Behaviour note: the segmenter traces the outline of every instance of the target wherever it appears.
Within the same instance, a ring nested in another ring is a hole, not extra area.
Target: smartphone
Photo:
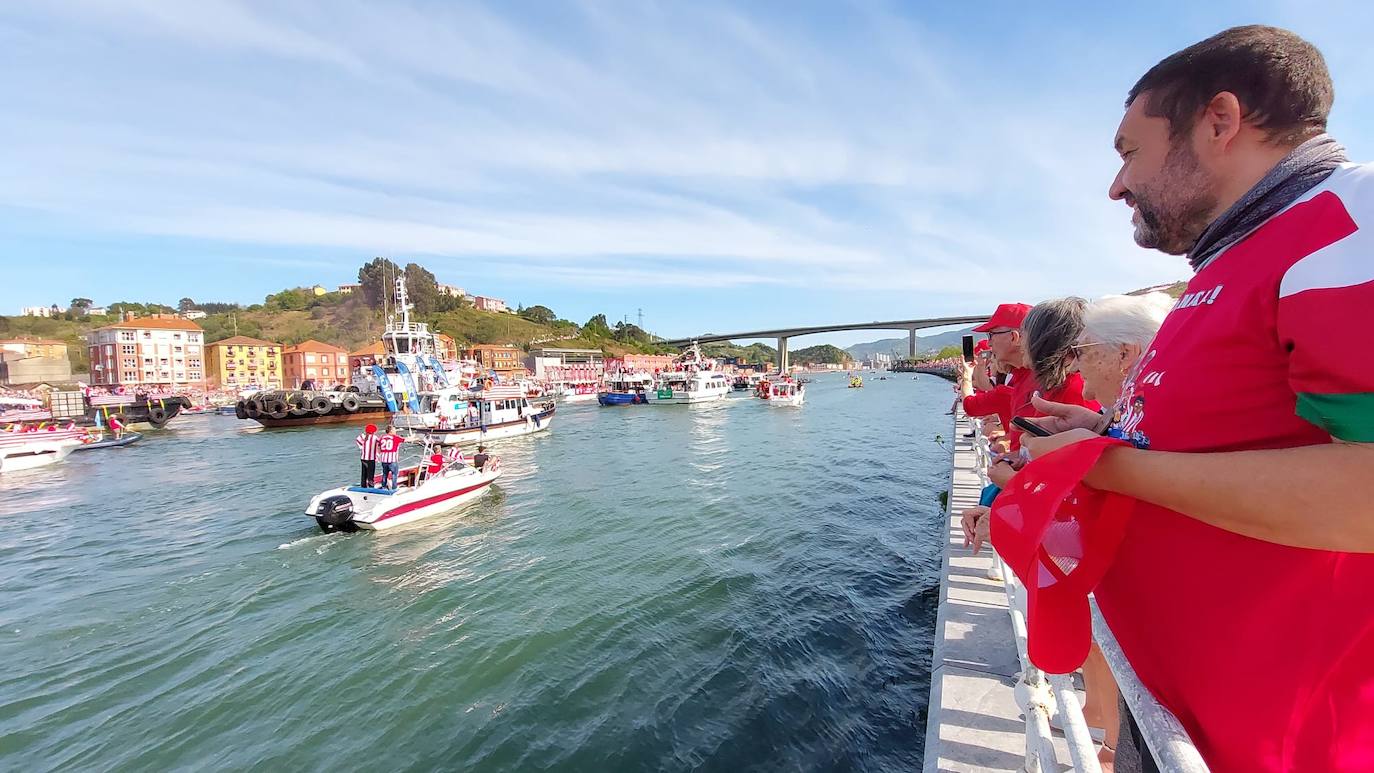
[[[974,361],[974,335],[962,335],[962,353],[964,361],[970,363]]]
[[[1016,427],[1034,436],[1043,437],[1053,434],[1048,430],[1033,422],[1023,417],[1013,417],[1012,424]]]

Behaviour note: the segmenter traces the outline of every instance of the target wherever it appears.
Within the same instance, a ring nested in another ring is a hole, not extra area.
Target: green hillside
[[[827,344],[823,344],[797,350],[789,353],[789,362],[793,365],[835,364],[842,365],[852,362],[853,358],[846,352],[838,347]]]
[[[777,360],[777,352],[775,348],[759,343],[742,346],[729,342],[703,344],[701,347],[702,351],[706,356],[715,358],[736,357],[750,364],[769,362],[776,364]]]
[[[516,314],[475,310],[459,298],[441,296],[433,275],[416,263],[401,267],[378,258],[358,271],[362,290],[351,294],[319,293],[310,288],[290,288],[268,296],[260,304],[200,303],[185,297],[174,307],[157,302],[118,302],[110,304],[110,315],[85,315],[82,308],[91,306],[89,299],[74,299],[72,309],[55,318],[0,316],[0,338],[25,337],[58,339],[68,343],[68,355],[75,373],[87,373],[86,332],[118,321],[123,310],[139,316],[193,309],[207,311],[207,316],[196,321],[205,331],[206,344],[240,334],[289,346],[313,339],[355,351],[378,340],[384,328],[383,304],[391,278],[403,275],[415,309],[414,318],[455,339],[460,348],[476,344],[504,344],[529,349],[532,345],[600,349],[609,354],[672,352],[635,325],[624,323],[609,324],[601,313],[581,325],[560,318],[544,305],[519,310]]]

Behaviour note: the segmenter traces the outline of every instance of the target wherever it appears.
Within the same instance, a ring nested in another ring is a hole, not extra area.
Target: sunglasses
[[[1079,343],[1071,345],[1071,350],[1074,357],[1078,357],[1082,355],[1082,350],[1087,347],[1105,345],[1100,342],[1089,342],[1087,343]]]

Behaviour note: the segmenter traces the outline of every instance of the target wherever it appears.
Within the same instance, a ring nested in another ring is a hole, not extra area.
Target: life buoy
[[[346,394],[341,402],[341,407],[349,413],[356,413],[360,406],[360,402],[356,395],[352,394]]]
[[[166,409],[160,406],[151,406],[148,410],[148,421],[156,428],[160,428],[168,419],[168,413]]]
[[[328,397],[322,395],[314,397],[310,402],[310,408],[318,415],[327,415],[332,409],[332,404]]]

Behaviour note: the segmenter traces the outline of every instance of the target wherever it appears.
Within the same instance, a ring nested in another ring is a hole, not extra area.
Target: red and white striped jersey
[[[401,447],[404,441],[402,437],[392,434],[379,436],[376,454],[376,461],[384,463],[393,463],[398,461]]]
[[[379,435],[375,433],[370,434],[366,433],[362,433],[357,437],[355,441],[360,450],[360,459],[365,461],[377,459]]]

